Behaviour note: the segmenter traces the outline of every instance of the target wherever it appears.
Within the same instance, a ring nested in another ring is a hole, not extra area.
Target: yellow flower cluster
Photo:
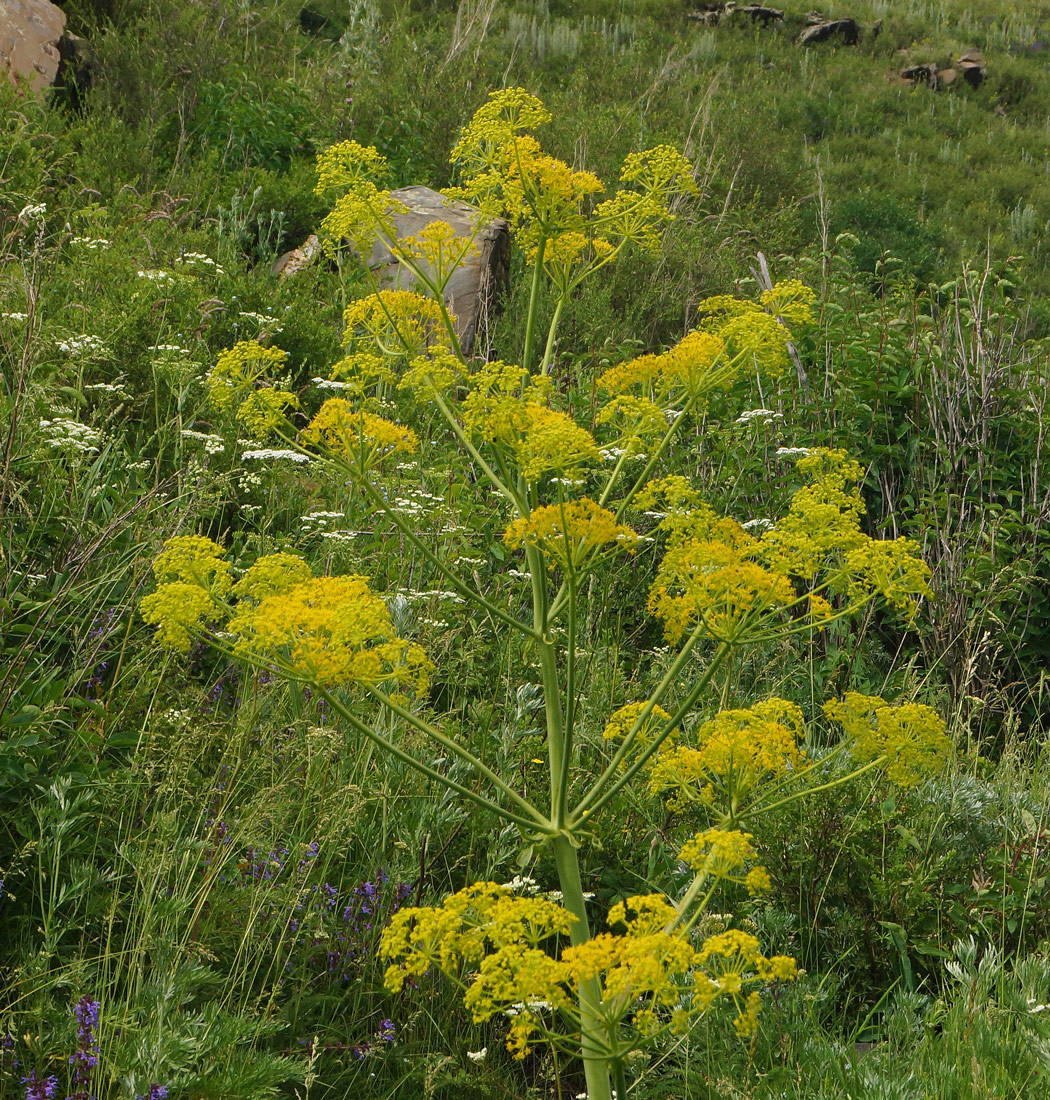
[[[227,614],[224,602],[233,584],[229,563],[225,561],[225,550],[210,539],[200,536],[177,536],[167,541],[162,552],[153,563],[153,571],[158,584],[157,591],[143,598],[140,608],[143,620],[157,627],[157,640],[162,646],[184,652],[188,651],[194,637],[199,633],[204,622],[221,620]]]
[[[418,436],[408,428],[354,407],[348,400],[334,397],[326,401],[302,434],[304,443],[319,445],[349,461],[357,473],[362,473],[370,469],[383,459],[395,453],[414,453],[418,447]]]
[[[775,376],[782,372],[788,361],[787,346],[790,336],[789,325],[803,325],[813,322],[812,308],[816,294],[796,278],[776,283],[770,290],[762,293],[758,303],[722,295],[707,298],[699,303],[698,310],[705,319],[702,327],[720,338],[726,346],[728,355],[745,367],[757,369]]]
[[[739,364],[727,358],[725,342],[716,334],[693,330],[669,350],[659,354],[647,354],[610,368],[599,377],[598,384],[611,393],[622,393],[636,387],[650,392],[658,402],[665,402],[674,394],[683,392],[694,397],[701,397],[717,388],[724,387],[731,383],[737,372]]]
[[[344,383],[343,390],[360,397],[369,394],[379,383],[393,383],[397,377],[386,357],[368,351],[359,351],[350,354],[337,361],[329,370],[330,378]]]
[[[858,762],[881,761],[889,779],[903,788],[913,787],[930,775],[942,771],[951,751],[951,743],[946,734],[944,721],[931,707],[911,702],[890,705],[881,697],[849,692],[840,700],[828,701],[823,708],[828,718],[840,724],[851,743],[852,753]]]
[[[282,349],[265,347],[255,341],[240,341],[234,347],[221,352],[205,380],[205,389],[209,403],[217,412],[234,415],[255,437],[264,437],[285,421],[283,410],[288,407],[298,408],[298,399],[289,391],[274,388],[266,376],[284,366],[287,355]]]
[[[677,642],[692,628],[701,625],[708,635],[721,641],[734,642],[742,640],[751,626],[768,613],[791,605],[795,600],[794,590],[788,578],[770,571],[754,560],[758,545],[752,540],[736,542],[693,537],[669,549],[662,560],[648,598],[649,611],[662,620],[668,641]]]
[[[206,621],[219,622],[232,613],[225,598],[232,594],[240,599],[225,628],[234,650],[256,662],[278,665],[294,676],[326,685],[394,685],[420,693],[426,691],[433,666],[420,646],[397,637],[386,606],[361,576],[313,577],[306,561],[286,551],[260,557],[235,584],[222,547],[198,535],[170,539],[152,567],[159,584],[157,591],[142,600],[141,611],[144,620],[157,626],[157,639],[162,646],[186,651]]]
[[[763,781],[782,776],[800,767],[805,756],[798,743],[804,732],[803,716],[797,705],[778,698],[772,698],[747,708],[722,711],[699,726],[694,735],[695,744],[680,744],[667,747],[657,755],[650,772],[650,790],[655,794],[669,793],[668,806],[679,811],[697,800],[710,805],[720,793],[737,800]]]
[[[398,383],[398,389],[410,392],[418,402],[432,401],[436,396],[449,389],[463,376],[462,366],[459,359],[441,346],[430,348],[428,355],[419,356],[412,360]]]
[[[545,405],[551,391],[550,379],[542,375],[529,375],[517,366],[495,361],[481,366],[470,378],[470,390],[461,405],[464,426],[468,433],[505,449],[528,481],[536,483],[546,474],[576,475],[583,466],[600,462],[600,455],[595,438],[568,415]]]
[[[763,958],[755,938],[740,932],[723,933],[694,948],[674,906],[661,894],[634,896],[612,907],[607,922],[622,933],[602,933],[556,954],[544,941],[568,935],[575,920],[562,906],[541,898],[520,898],[494,883],[477,883],[447,898],[441,906],[400,910],[383,933],[379,952],[391,961],[384,979],[388,990],[398,993],[406,982],[436,968],[466,983],[465,1002],[476,1022],[486,1022],[501,1013],[510,1018],[506,1046],[516,1059],[525,1058],[536,1038],[558,1040],[557,1016],[572,1017],[575,1011],[575,990],[581,981],[597,981],[601,1013],[611,1024],[629,1018],[637,1033],[637,1046],[669,1027],[681,1033],[723,995],[738,1006],[737,1030],[744,1035],[754,1026],[759,1003],[746,987],[795,977],[794,961],[785,957]]]
[[[460,235],[448,222],[437,220],[428,224],[416,235],[399,238],[392,243],[392,254],[424,272],[438,289],[443,289],[452,273],[470,256],[477,254],[478,248],[471,238]]]
[[[546,474],[559,474],[566,477],[575,477],[585,465],[597,464],[600,460],[600,453],[594,437],[567,414],[541,405],[529,405],[525,410],[525,423],[519,437],[511,443],[510,450],[525,480],[536,483]]]
[[[860,603],[877,594],[907,617],[914,620],[920,599],[932,596],[928,583],[930,570],[917,555],[918,547],[911,539],[874,540],[860,530],[864,507],[858,485],[863,470],[841,450],[817,449],[798,460],[797,468],[810,482],[795,493],[786,516],[761,537],[761,557],[773,570],[814,582],[823,571],[829,592],[846,596],[852,603]],[[812,608],[815,620],[828,617],[828,604],[823,600]]]
[[[420,646],[397,637],[384,601],[370,590],[366,577],[350,575],[333,577],[317,577],[298,582],[249,606],[240,605],[226,628],[236,636],[234,650],[258,663],[276,663],[295,676],[328,686],[355,684],[370,686],[390,683],[420,693],[425,692],[433,666]]]
[[[618,430],[617,434],[605,442],[607,446],[621,449],[629,457],[643,453],[647,441],[663,436],[668,430],[668,421],[662,409],[647,398],[620,393],[599,410],[596,423],[604,425],[613,424]]]
[[[771,613],[805,607],[809,624],[819,629],[834,617],[834,608],[823,592],[848,600],[844,613],[849,613],[874,596],[880,596],[910,619],[916,616],[919,600],[930,595],[928,568],[917,555],[917,547],[911,540],[878,541],[861,531],[864,509],[858,486],[861,467],[839,450],[817,449],[798,460],[797,467],[809,482],[794,494],[786,516],[755,540],[735,520],[716,516],[682,477],[654,480],[636,496],[636,507],[660,509],[662,516],[658,528],[669,535],[669,546],[649,595],[648,609],[663,621],[668,641],[679,641],[687,631],[699,626],[718,640],[741,641]],[[810,591],[797,592],[796,584],[805,584]]]
[[[538,99],[519,87],[494,92],[464,129],[449,158],[461,173],[463,184],[456,193],[495,215],[506,216],[530,263],[535,261],[543,244],[543,263],[554,285],[563,296],[581,279],[614,256],[624,243],[631,240],[647,248],[659,248],[661,229],[672,219],[671,206],[677,195],[697,193],[690,163],[677,150],[665,145],[627,157],[620,176],[623,187],[587,215],[586,202],[605,189],[594,173],[576,169],[545,153],[530,132],[549,121],[551,116]]]
[[[764,291],[760,297],[761,305],[788,324],[807,324],[813,321],[812,307],[816,300],[815,292],[798,279],[789,279],[777,283],[770,290]]]
[[[509,524],[504,534],[504,543],[513,550],[526,545],[536,547],[552,562],[567,569],[580,570],[584,565],[593,566],[598,551],[604,548],[634,550],[640,536],[629,527],[617,523],[613,513],[586,497],[576,501],[536,508],[527,516],[518,518]]]
[[[332,210],[321,223],[321,233],[326,253],[332,255],[343,240],[348,240],[360,256],[367,261],[376,240],[381,236],[392,239],[394,231],[391,215],[394,211],[389,191],[378,188],[375,181],[384,177],[387,171],[387,161],[373,146],[364,146],[354,140],[346,140],[328,148],[317,156],[318,181],[314,192],[319,195],[334,190],[343,192],[336,200]]]
[[[609,368],[599,378],[599,384],[612,394],[619,394],[636,388],[649,394],[661,406],[682,393],[700,401],[713,390],[729,386],[743,369],[755,368],[777,376],[787,363],[787,349],[790,333],[784,322],[803,324],[812,319],[813,292],[796,279],[777,284],[761,296],[761,304],[728,296],[709,297],[699,304],[699,310],[704,319],[700,327],[686,335],[677,345],[660,354],[647,354]]]
[[[681,860],[702,876],[743,883],[750,894],[766,893],[771,889],[771,882],[768,872],[762,867],[752,867],[741,877],[739,873],[756,854],[751,844],[752,835],[736,830],[726,830],[714,828],[698,833],[683,846],[679,854]]]
[[[285,552],[281,552],[258,558],[231,590],[235,596],[249,599],[257,603],[270,596],[283,594],[299,583],[309,580],[312,575],[309,565],[300,556]]]
[[[655,705],[640,726],[635,730],[638,721],[648,704],[644,702],[635,702],[623,706],[613,713],[603,731],[603,739],[613,741],[622,742],[634,731],[633,747],[640,750],[648,746],[663,726],[671,720],[671,715],[659,705]],[[677,738],[677,731],[672,731],[668,736],[669,741]]]
[[[438,334],[444,331],[441,309],[438,303],[413,291],[396,289],[378,291],[349,303],[344,311],[344,346],[349,350],[374,354],[391,359],[410,360],[424,353]]]

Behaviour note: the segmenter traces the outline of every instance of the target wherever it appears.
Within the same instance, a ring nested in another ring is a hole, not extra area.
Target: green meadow
[[[850,2],[821,10],[859,29],[806,45],[804,5],[767,19],[664,0],[270,0],[256,5],[158,0],[68,0],[68,30],[82,39],[77,74],[44,93],[0,79],[0,1100],[581,1100],[1042,1100],[1050,1086],[1050,454],[1050,3]],[[478,255],[484,234],[455,238],[440,223],[399,233],[397,190],[422,184],[506,223],[505,283],[471,344],[445,301],[449,279]],[[415,282],[393,294],[360,259],[379,241]],[[275,262],[318,234],[320,252],[293,274],[275,275]],[[930,82],[900,76],[917,64],[952,73]]]

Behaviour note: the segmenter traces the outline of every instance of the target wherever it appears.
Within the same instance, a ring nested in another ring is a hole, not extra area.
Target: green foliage
[[[100,1100],[129,1100],[164,1082],[175,1099],[280,1095],[574,1096],[584,1084],[546,1054],[511,1066],[497,1028],[472,1025],[453,989],[429,978],[396,1001],[383,991],[370,929],[345,981],[327,969],[345,906],[381,870],[426,905],[471,881],[514,877],[520,841],[494,819],[341,742],[318,700],[238,675],[226,659],[196,652],[182,669],[157,659],[134,607],[148,586],[148,562],[166,537],[196,529],[230,546],[240,564],[277,549],[304,553],[319,571],[366,573],[386,592],[400,632],[419,637],[439,665],[429,702],[468,749],[535,789],[545,744],[535,698],[538,669],[510,677],[526,654],[461,613],[422,555],[380,522],[366,496],[242,459],[246,436],[217,424],[201,382],[222,348],[256,338],[289,352],[287,386],[299,394],[337,358],[341,307],[358,289],[324,264],[278,283],[268,265],[313,232],[327,207],[313,193],[312,149],[349,136],[378,146],[391,163],[391,185],[448,185],[447,147],[489,88],[522,83],[552,106],[551,150],[611,183],[626,152],[667,140],[696,158],[701,197],[680,207],[660,256],[637,255],[581,287],[558,337],[551,374],[578,420],[589,417],[591,381],[607,368],[680,337],[708,293],[754,294],[759,249],[777,277],[799,269],[819,294],[821,324],[797,340],[808,386],[745,379],[712,401],[703,434],[683,436],[673,458],[716,508],[746,522],[780,515],[799,482],[778,448],[832,444],[864,457],[871,533],[921,537],[939,589],[912,629],[878,615],[850,639],[842,629],[754,649],[716,691],[784,695],[815,719],[819,701],[843,688],[942,699],[967,760],[957,773],[899,797],[880,784],[765,817],[759,838],[775,892],[747,912],[764,944],[803,959],[811,975],[770,999],[753,1048],[711,1018],[655,1056],[639,1096],[913,1097],[1045,1096],[1048,887],[1044,879],[1047,598],[1043,456],[1048,267],[1046,11],[1019,3],[857,4],[834,12],[884,24],[856,48],[795,46],[801,13],[765,29],[737,16],[715,29],[696,26],[678,1],[570,4],[486,3],[310,3],[329,23],[313,32],[291,0],[254,7],[80,0],[63,8],[95,52],[95,80],[76,111],[0,81],[0,910],[5,973],[0,1022],[16,1043],[0,1049],[0,1097],[22,1100],[28,1067],[68,1079],[79,997],[102,1002]],[[593,715],[645,696],[670,664],[660,632],[643,608],[655,567],[640,560],[596,573],[579,642],[587,657],[580,707]],[[389,483],[447,561],[469,558],[479,588],[510,600],[501,515],[472,505],[473,473],[450,474],[436,422],[425,430],[425,456]],[[603,850],[585,871],[599,910],[682,877],[660,804],[628,796],[593,827]],[[989,61],[985,84],[933,92],[892,79],[902,64],[954,56],[977,45]],[[519,272],[494,350],[506,357],[524,292]],[[581,762],[607,761],[601,728],[581,732]],[[525,868],[545,890],[556,888],[554,860],[544,854]],[[286,848],[281,875],[265,881],[251,869]],[[312,842],[320,848],[305,877],[296,870]],[[317,904],[327,884],[339,898],[335,912]]]

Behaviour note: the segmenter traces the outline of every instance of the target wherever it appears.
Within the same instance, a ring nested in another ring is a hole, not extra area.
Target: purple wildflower
[[[168,1087],[154,1083],[149,1086],[148,1093],[144,1095],[140,1094],[136,1096],[136,1100],[167,1100],[168,1092]]]
[[[30,1071],[29,1076],[21,1079],[22,1084],[26,1086],[25,1100],[53,1100],[57,1088],[58,1080],[57,1076],[52,1075],[42,1080],[37,1078],[36,1069]]]
[[[85,995],[73,1006],[78,1025],[77,1032],[77,1050],[70,1056],[69,1061],[74,1068],[73,1077],[74,1090],[66,1100],[95,1100],[89,1089],[90,1069],[98,1065],[99,1061],[97,1041],[95,1032],[98,1026],[100,1007],[98,1002]]]

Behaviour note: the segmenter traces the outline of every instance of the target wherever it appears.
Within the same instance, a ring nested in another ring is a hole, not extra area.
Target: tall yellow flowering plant
[[[518,1058],[542,1042],[582,1057],[590,1100],[626,1096],[626,1060],[726,1003],[742,1037],[755,1031],[763,986],[795,976],[793,959],[764,956],[755,937],[735,928],[700,936],[697,921],[720,883],[736,881],[755,894],[771,886],[744,827],[753,816],[820,788],[798,706],[779,698],[709,714],[706,691],[716,672],[740,645],[818,630],[882,598],[908,618],[927,591],[928,572],[907,540],[877,541],[863,533],[858,465],[838,450],[814,450],[797,462],[804,482],[781,519],[759,535],[711,509],[685,478],[660,474],[672,444],[710,398],[747,371],[778,375],[787,364],[789,326],[807,323],[813,294],[796,279],[775,285],[756,302],[723,296],[701,303],[702,323],[672,348],[611,367],[596,380],[603,400],[592,425],[577,422],[552,387],[549,370],[559,318],[580,282],[620,257],[629,243],[656,249],[674,200],[695,190],[687,160],[667,145],[629,156],[618,189],[606,199],[601,181],[544,153],[532,132],[550,117],[539,100],[518,88],[492,94],[452,150],[465,197],[508,219],[533,274],[520,362],[468,361],[460,348],[443,289],[470,247],[437,222],[407,241],[395,238],[381,155],[347,141],[319,157],[319,190],[338,192],[322,230],[333,251],[349,243],[364,257],[379,236],[417,277],[416,290],[374,290],[346,308],[345,355],[331,370],[345,395],[325,401],[298,436],[286,424],[284,440],[346,479],[470,605],[527,642],[542,680],[549,784],[542,799],[496,771],[426,713],[431,661],[419,643],[399,635],[386,604],[363,576],[315,576],[303,558],[285,553],[263,556],[236,578],[222,547],[196,535],[171,539],[154,565],[158,587],[141,605],[163,645],[184,650],[197,638],[319,691],[349,729],[415,770],[520,829],[524,846],[551,846],[561,896],[527,896],[491,882],[476,882],[434,906],[401,910],[383,936],[390,990],[435,968],[460,985],[474,1020],[507,1019],[507,1048]],[[413,408],[438,414],[475,471],[508,511],[504,540],[532,587],[530,615],[486,593],[424,540],[382,489],[387,467],[421,445],[414,429],[380,415],[374,395],[397,390]],[[662,624],[674,658],[649,697],[604,717],[607,765],[596,775],[579,767],[581,715],[579,640],[584,583],[612,557],[639,554],[660,540],[665,544],[647,603]],[[700,812],[703,825],[678,852],[693,878],[681,897],[641,894],[612,907],[601,930],[591,924],[579,863],[597,817],[636,778],[677,812]],[[949,750],[942,722],[927,707],[850,694],[825,708],[846,734],[835,751],[853,760],[834,783],[878,767],[905,786],[940,766]],[[260,420],[295,402],[261,375],[266,355],[240,345],[219,359],[212,382],[216,407]],[[556,308],[540,352],[534,323],[544,279],[554,291]],[[417,750],[428,742],[472,771],[477,783],[463,783]],[[369,708],[382,707],[415,736],[387,735],[369,718]],[[643,512],[660,516],[655,536],[644,538],[632,525]]]

